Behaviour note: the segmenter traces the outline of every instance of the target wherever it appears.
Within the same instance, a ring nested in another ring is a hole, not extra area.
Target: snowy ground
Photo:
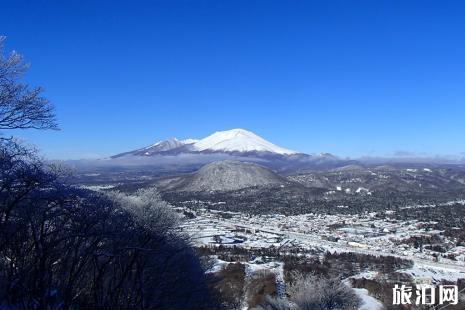
[[[458,253],[455,261],[440,256],[438,262],[426,249],[422,252],[405,244],[399,244],[398,241],[419,233],[426,234],[441,234],[441,232],[422,228],[424,223],[413,221],[407,222],[377,219],[371,214],[348,216],[307,214],[296,216],[269,215],[265,216],[252,216],[229,212],[227,217],[223,217],[220,212],[204,210],[195,210],[196,218],[185,222],[182,229],[189,234],[197,245],[242,247],[247,249],[275,247],[285,254],[288,249],[308,250],[295,255],[313,255],[327,252],[351,252],[369,255],[382,256],[391,256],[413,260],[414,267],[397,271],[411,276],[414,281],[438,283],[442,280],[455,282],[459,279],[465,279],[465,264],[463,258],[465,252],[462,247],[456,247],[450,250]],[[277,290],[285,291],[285,283],[282,275],[283,265],[279,262],[260,262],[259,259],[245,263],[247,276],[260,270],[267,269],[277,274]],[[353,289],[363,302],[361,310],[382,309],[381,303],[370,295],[366,289]],[[366,271],[354,277],[358,278],[376,279],[378,272]],[[215,272],[221,269],[227,262],[217,260],[214,266],[210,272]],[[331,228],[334,224],[339,224],[343,222],[345,226],[341,227]],[[278,284],[278,279],[283,282]]]
[[[415,248],[401,241],[420,234],[441,236],[441,231],[425,230],[422,223],[414,221],[402,222],[375,219],[372,214],[367,214],[352,216],[324,215],[308,214],[296,216],[267,215],[263,216],[248,216],[241,214],[229,214],[230,218],[226,219],[219,214],[204,209],[196,211],[196,219],[185,222],[182,229],[188,233],[198,245],[228,244],[248,248],[268,248],[272,246],[279,248],[291,247],[306,250],[319,249],[332,252],[353,252],[362,254],[380,256],[393,256],[412,260],[417,264],[454,269],[461,272],[465,272],[465,250],[460,247],[451,248],[448,253],[442,254],[436,258],[437,252]],[[457,260],[451,260],[446,256],[454,253]],[[334,229],[332,225],[340,225],[345,222],[344,227]]]
[[[401,270],[399,271],[410,275],[414,278],[420,279],[423,278],[427,279],[431,278],[433,283],[438,283],[442,280],[446,280],[448,281],[455,282],[459,279],[465,279],[465,272],[461,272],[454,269],[444,268],[421,264],[415,264],[411,269]]]
[[[352,290],[354,290],[358,297],[362,300],[362,304],[359,309],[360,310],[379,310],[384,309],[384,308],[381,302],[369,295],[368,290],[359,288],[355,288]]]
[[[280,262],[270,262],[262,263],[260,256],[251,262],[245,262],[245,268],[246,278],[251,278],[255,273],[266,270],[273,272],[276,276],[276,285],[277,293],[280,298],[286,298],[285,291],[285,285],[283,271],[284,264]],[[378,310],[383,309],[382,303],[373,297],[369,295],[368,289],[354,288],[353,289],[357,296],[361,299],[362,303],[359,310]],[[228,262],[215,258],[214,261],[214,266],[207,272],[218,272],[228,264]],[[358,275],[361,277],[372,277],[377,274],[373,272],[365,273]],[[244,304],[243,309],[248,309]],[[346,281],[346,285],[350,285]]]

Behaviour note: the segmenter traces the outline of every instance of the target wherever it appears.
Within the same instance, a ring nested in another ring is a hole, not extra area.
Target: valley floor
[[[379,217],[377,213],[368,213],[357,215],[338,215],[308,214],[292,216],[274,215],[252,215],[203,209],[188,212],[195,212],[195,219],[187,220],[182,227],[194,240],[197,245],[218,245],[239,247],[247,249],[256,249],[274,247],[284,252],[288,251],[305,253],[311,250],[316,250],[320,252],[352,252],[361,254],[381,256],[393,256],[411,260],[421,265],[455,270],[465,278],[465,246],[453,246],[453,239],[443,235],[441,231],[432,229],[434,222],[424,222],[417,220],[398,221],[388,216],[396,211],[388,210],[383,213],[389,217]],[[422,238],[428,240],[436,238],[438,243],[452,245],[441,253],[431,249],[431,245],[425,245],[417,247],[415,243],[410,242],[414,238]]]

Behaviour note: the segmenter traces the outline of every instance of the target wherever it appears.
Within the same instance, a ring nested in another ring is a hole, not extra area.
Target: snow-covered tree
[[[311,274],[294,273],[292,277],[294,279],[287,289],[288,300],[270,297],[258,308],[265,310],[344,310],[358,309],[361,302],[353,290],[337,278],[329,278],[318,276]]]
[[[0,130],[11,129],[26,129],[30,128],[41,129],[56,129],[57,125],[55,119],[53,108],[47,99],[42,96],[42,88],[38,87],[33,88],[19,80],[25,74],[29,66],[23,59],[21,55],[14,51],[7,55],[4,54],[4,45],[5,37],[0,36]]]

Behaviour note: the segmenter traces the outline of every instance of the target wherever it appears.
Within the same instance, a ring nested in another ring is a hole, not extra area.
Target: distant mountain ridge
[[[353,160],[343,159],[328,153],[308,154],[291,150],[274,144],[251,132],[244,129],[234,129],[223,131],[218,131],[202,139],[183,139],[172,138],[154,143],[142,148],[122,153],[106,158],[95,160],[88,160],[69,162],[74,168],[82,170],[91,170],[98,167],[104,169],[136,169],[143,167],[160,170],[167,174],[172,174],[197,171],[202,166],[216,161],[227,160],[254,163],[271,169],[280,173],[285,173],[310,170],[319,170],[343,166],[354,162]]]
[[[143,148],[132,151],[119,154],[111,157],[116,158],[127,156],[142,156],[165,155],[174,155],[182,153],[267,153],[281,155],[289,155],[298,154],[298,152],[292,151],[278,146],[260,137],[252,132],[242,129],[233,129],[225,131],[219,131],[201,140],[192,139],[180,140],[174,138],[158,142]]]
[[[233,129],[225,131],[219,131],[203,139],[183,139],[171,138],[167,140],[160,141],[142,148],[118,154],[110,157],[98,159],[69,160],[65,162],[75,169],[82,171],[91,171],[97,169],[150,169],[163,172],[163,174],[174,174],[192,172],[209,163],[224,160],[230,160],[244,162],[253,162],[283,174],[302,173],[310,171],[322,171],[350,165],[377,166],[384,164],[395,165],[401,167],[409,167],[414,164],[419,165],[448,166],[464,166],[465,159],[461,161],[433,158],[374,158],[366,157],[358,159],[342,158],[329,153],[309,154],[290,150],[274,144],[245,129]]]

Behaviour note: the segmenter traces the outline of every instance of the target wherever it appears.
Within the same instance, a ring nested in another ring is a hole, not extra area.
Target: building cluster
[[[278,214],[256,215],[251,215],[240,213],[218,211],[201,208],[187,210],[196,216],[186,220],[181,228],[190,234],[197,245],[217,245],[243,247],[248,249],[273,247],[284,251],[318,249],[322,251],[353,252],[364,254],[394,256],[405,258],[424,263],[465,266],[465,247],[456,245],[452,239],[444,235],[442,231],[432,229],[435,223],[431,222],[421,222],[416,220],[406,221],[399,221],[390,216],[395,211],[388,211],[381,218],[376,212],[352,215],[342,214],[337,215],[309,214],[286,216]]]

